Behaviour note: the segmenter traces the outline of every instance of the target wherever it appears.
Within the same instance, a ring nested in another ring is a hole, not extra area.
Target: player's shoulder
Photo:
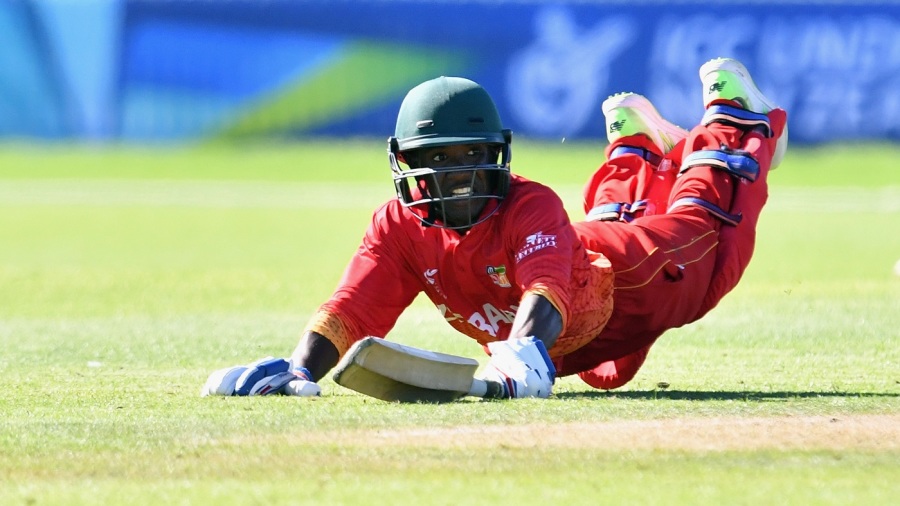
[[[399,199],[393,198],[384,203],[373,211],[370,229],[382,236],[415,236],[420,234],[421,225],[420,222],[411,211],[402,204]]]
[[[396,198],[391,198],[375,209],[373,213],[373,221],[386,222],[397,222],[397,223],[405,221],[407,212],[401,202]]]
[[[511,174],[510,179],[510,187],[523,189],[529,191],[541,192],[548,191],[552,192],[553,190],[549,187],[541,183],[517,174]]]
[[[559,196],[553,189],[541,183],[537,182],[516,174],[512,174],[510,181],[510,189],[507,198],[513,201],[518,201],[529,200],[533,198],[544,199],[551,201],[560,201]]]

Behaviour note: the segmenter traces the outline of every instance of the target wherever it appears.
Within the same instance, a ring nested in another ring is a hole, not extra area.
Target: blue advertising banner
[[[900,139],[900,4],[889,2],[836,3],[746,2],[603,2],[351,0],[71,0],[0,0],[0,26],[16,26],[14,30],[0,29],[0,112],[0,134],[144,141],[325,135],[389,136],[399,104],[409,87],[439,75],[460,75],[481,83],[495,98],[505,123],[520,136],[555,139],[605,137],[600,103],[613,92],[632,91],[647,95],[668,119],[689,128],[703,115],[698,67],[711,57],[730,56],[745,62],[762,90],[789,112],[792,142],[818,143],[847,139]],[[75,37],[65,21],[78,9],[88,9],[90,30]],[[40,121],[21,122],[26,111],[40,111]]]

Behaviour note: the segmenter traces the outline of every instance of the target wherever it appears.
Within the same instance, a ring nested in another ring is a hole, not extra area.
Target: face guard
[[[510,144],[511,132],[505,129],[502,133],[505,143],[489,145],[500,147],[499,163],[477,165],[444,167],[434,169],[427,167],[403,167],[400,160],[404,158],[399,149],[399,143],[396,137],[390,137],[388,154],[394,183],[398,198],[405,208],[409,208],[424,225],[452,229],[467,229],[488,219],[497,211],[509,188],[511,151]],[[458,181],[467,183],[455,186],[469,188],[469,192],[443,192],[440,179],[444,177],[452,177]]]
[[[410,90],[400,107],[394,136],[389,139],[388,155],[398,199],[427,226],[457,229],[467,229],[485,220],[495,213],[508,190],[510,181],[511,131],[503,128],[494,102],[485,89],[471,80],[455,77],[440,77],[423,83]],[[489,159],[492,163],[481,165],[431,168],[421,166],[430,162],[418,158],[418,151],[439,147],[469,144],[486,145],[495,152]],[[452,187],[440,185],[443,178],[453,183]]]

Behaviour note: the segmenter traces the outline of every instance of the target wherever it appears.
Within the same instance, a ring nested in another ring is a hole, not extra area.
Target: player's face
[[[435,147],[423,150],[420,159],[422,165],[437,171],[434,181],[428,181],[429,191],[434,196],[439,195],[446,197],[467,197],[479,195],[486,195],[489,189],[487,174],[484,170],[441,171],[442,168],[453,168],[496,163],[497,152],[486,144],[467,144]],[[487,203],[487,199],[469,199],[461,198],[457,200],[445,201],[440,203],[449,226],[463,225],[474,221]],[[435,182],[438,188],[434,188]]]

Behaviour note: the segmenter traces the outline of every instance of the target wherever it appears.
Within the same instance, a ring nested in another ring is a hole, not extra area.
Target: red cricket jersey
[[[524,293],[530,290],[547,296],[562,314],[565,328],[550,354],[558,356],[580,347],[598,334],[612,311],[612,272],[603,256],[591,258],[575,235],[561,200],[550,188],[513,174],[508,194],[495,214],[462,236],[454,230],[425,226],[395,198],[376,210],[362,243],[354,255],[331,299],[321,306],[320,311],[338,318],[349,334],[349,343],[335,343],[342,354],[352,342],[367,336],[386,336],[402,313],[420,292],[425,292],[451,326],[482,344],[507,338],[519,303]],[[320,333],[335,341],[324,329]]]

